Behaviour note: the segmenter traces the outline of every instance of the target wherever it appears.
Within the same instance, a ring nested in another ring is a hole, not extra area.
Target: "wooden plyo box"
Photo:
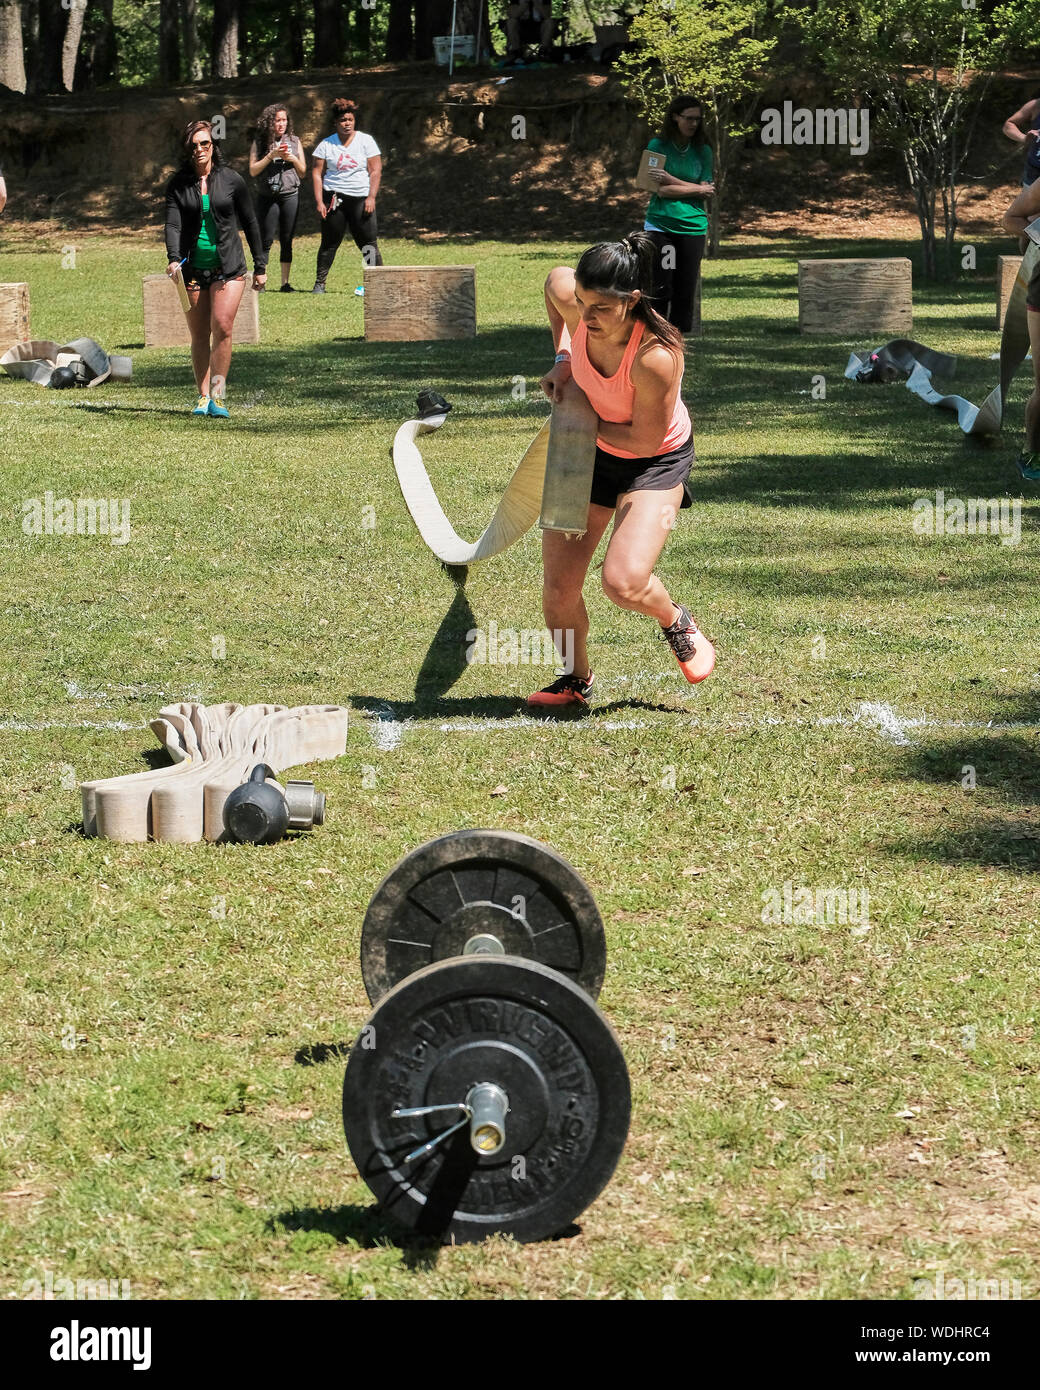
[[[997,329],[1003,328],[1008,302],[1020,268],[1023,257],[1019,255],[1003,255],[997,257],[996,292]]]
[[[143,277],[143,306],[145,347],[188,346],[191,340],[186,318],[181,306],[176,286],[167,274],[154,274]],[[241,302],[234,321],[233,340],[236,345],[258,344],[260,340],[258,303],[259,294],[251,289],[252,277],[247,275]]]
[[[799,330],[802,334],[830,334],[844,337],[856,334],[906,336],[912,331],[913,318],[911,261],[907,258],[849,259],[798,260]]]
[[[16,343],[31,340],[30,323],[30,299],[29,284],[22,282],[0,283],[0,356]]]
[[[471,266],[385,266],[364,268],[364,336],[366,341],[414,341],[470,338],[476,336],[475,268]]]

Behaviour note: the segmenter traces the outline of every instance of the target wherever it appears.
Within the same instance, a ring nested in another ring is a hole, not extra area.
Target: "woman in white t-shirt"
[[[379,148],[372,137],[356,128],[357,105],[353,102],[339,97],[331,104],[334,132],[319,143],[313,152],[312,177],[317,210],[322,222],[321,244],[318,252],[316,281],[312,293],[325,293],[328,272],[348,228],[367,265],[383,265],[377,241],[376,199],[381,179],[381,160]]]

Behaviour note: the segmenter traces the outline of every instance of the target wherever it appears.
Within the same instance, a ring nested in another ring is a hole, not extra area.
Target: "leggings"
[[[263,195],[258,197],[257,212],[265,254],[271,249],[277,231],[280,244],[280,262],[291,263],[293,256],[292,244],[299,207],[299,190],[287,195],[271,197]]]
[[[339,200],[335,210],[329,210],[322,222],[320,246],[317,259],[317,281],[324,283],[348,227],[356,246],[364,252],[366,246],[373,247],[373,253],[366,260],[365,264],[378,265],[384,264],[377,244],[377,222],[375,212],[365,215],[364,210],[365,197],[337,195],[327,189],[322,191],[326,208],[330,209],[334,197]]]
[[[657,245],[659,251],[655,290],[650,302],[656,310],[683,333],[689,333],[692,328],[694,298],[706,241],[706,234],[693,235],[651,231],[649,235]],[[673,255],[666,255],[667,248],[673,248]],[[674,268],[670,265],[674,258]]]

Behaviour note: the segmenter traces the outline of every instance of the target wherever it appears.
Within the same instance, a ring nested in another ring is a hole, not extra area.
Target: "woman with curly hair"
[[[288,108],[283,104],[271,104],[264,108],[257,121],[256,134],[250,153],[249,174],[257,183],[257,213],[265,254],[269,253],[277,232],[280,244],[281,292],[293,292],[290,277],[293,255],[292,244],[298,214],[300,181],[307,171],[301,140],[294,134]]]
[[[266,280],[266,257],[248,188],[240,175],[223,164],[209,121],[190,121],[184,137],[184,161],[167,186],[165,236],[170,278],[182,271],[191,307],[186,316],[191,336],[191,357],[199,395],[192,414],[229,418],[223,397],[231,357],[233,323],[241,300],[247,271],[239,233],[244,230],[254,259],[253,290],[261,290]]]

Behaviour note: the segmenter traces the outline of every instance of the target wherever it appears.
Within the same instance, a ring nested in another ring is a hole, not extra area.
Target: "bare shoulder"
[[[658,339],[651,337],[641,345],[636,354],[632,369],[633,380],[670,385],[680,374],[682,367],[682,354],[668,347]]]

